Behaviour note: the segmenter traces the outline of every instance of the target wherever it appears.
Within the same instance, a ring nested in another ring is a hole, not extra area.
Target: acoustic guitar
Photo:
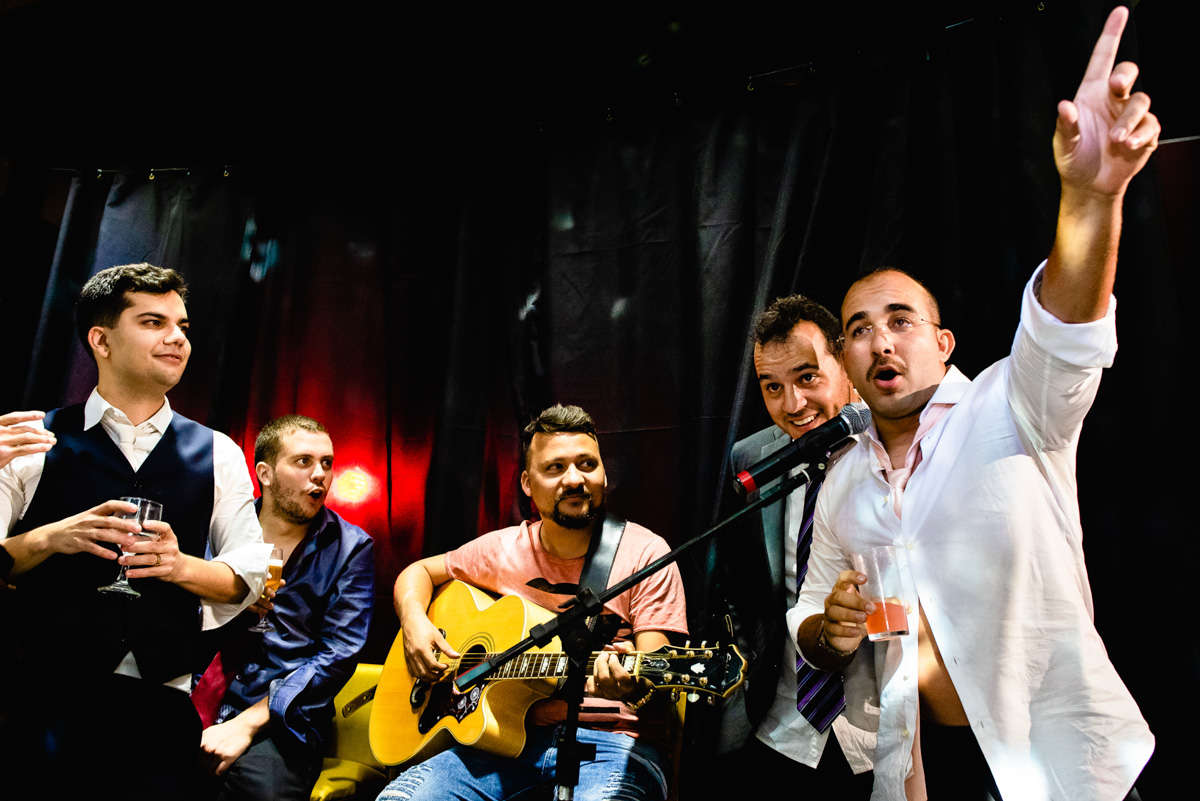
[[[378,761],[389,766],[416,759],[422,760],[456,743],[515,758],[525,746],[525,715],[534,702],[552,695],[559,680],[566,677],[567,660],[556,637],[543,648],[536,646],[506,663],[488,679],[460,693],[452,680],[527,637],[530,628],[554,617],[553,613],[514,595],[497,598],[456,579],[442,586],[431,602],[427,615],[461,656],[458,660],[437,656],[449,666],[440,679],[432,683],[412,678],[404,656],[403,633],[398,634],[386,659],[376,692],[369,727],[369,743]],[[667,645],[653,652],[630,652],[620,657],[627,672],[647,679],[658,689],[686,692],[690,701],[705,695],[713,701],[727,696],[742,683],[746,661],[733,645],[694,648]],[[589,672],[597,652],[589,659]]]

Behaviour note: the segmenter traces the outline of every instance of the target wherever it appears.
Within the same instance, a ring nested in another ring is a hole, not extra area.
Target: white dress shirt
[[[261,593],[264,586],[269,548],[264,546],[261,529],[254,506],[253,489],[242,451],[227,435],[214,431],[213,450],[214,494],[208,546],[212,559],[226,564],[247,584],[249,591],[241,601],[230,604],[200,599],[204,629],[215,628],[232,619]],[[84,431],[100,423],[136,472],[157,444],[171,421],[173,414],[166,399],[157,413],[135,427],[124,413],[109,403],[94,388],[84,406]],[[3,540],[27,511],[34,497],[45,463],[45,453],[21,456],[0,469],[0,522]],[[116,672],[137,676],[136,665],[128,653]],[[165,519],[170,523],[170,510],[166,510]],[[42,425],[39,420],[24,425]]]
[[[806,617],[820,613],[839,572],[850,567],[849,554],[875,544],[906,548],[913,584],[975,736],[1005,799],[1123,799],[1153,751],[1154,738],[1109,659],[1093,623],[1091,594],[1083,556],[1075,476],[1076,447],[1082,421],[1095,396],[1103,367],[1110,366],[1116,350],[1114,298],[1104,319],[1074,326],[1057,321],[1034,297],[1037,272],[1025,289],[1020,323],[1010,356],[987,368],[973,383],[952,367],[928,404],[952,404],[920,442],[922,457],[898,500],[869,442],[861,441],[830,470],[817,504],[813,545],[804,589],[787,620],[792,630]],[[856,659],[846,671],[873,670],[880,711],[873,800],[904,801],[918,714],[917,626],[875,650],[875,660]],[[867,703],[870,698],[850,698],[848,704]]]
[[[867,722],[854,725],[843,714],[836,717],[829,731],[819,732],[797,709],[797,681],[794,666],[799,655],[796,639],[797,628],[789,617],[783,644],[783,654],[774,701],[754,734],[757,739],[777,752],[809,767],[816,768],[821,758],[830,732],[834,733],[853,772],[857,774],[871,770],[877,723],[877,710]],[[785,500],[784,527],[784,584],[789,608],[793,607],[797,598],[796,577],[797,535],[802,524],[807,485],[802,485],[791,492]]]

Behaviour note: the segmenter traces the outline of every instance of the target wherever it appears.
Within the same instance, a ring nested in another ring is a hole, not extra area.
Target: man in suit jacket
[[[800,565],[807,565],[805,538],[799,537],[816,492],[802,485],[784,500],[767,506],[743,532],[717,540],[717,594],[751,663],[744,693],[729,699],[722,713],[718,748],[739,770],[717,770],[712,773],[732,779],[748,775],[800,789],[837,792],[839,798],[868,798],[871,787],[871,735],[839,714],[838,698],[832,698],[815,711],[806,708],[816,725],[797,710],[797,635],[784,616],[797,597],[797,548],[801,551]],[[774,425],[737,442],[731,453],[735,474],[835,417],[845,404],[856,398],[841,363],[841,335],[839,321],[821,305],[798,294],[777,299],[756,319],[754,365],[763,401]]]

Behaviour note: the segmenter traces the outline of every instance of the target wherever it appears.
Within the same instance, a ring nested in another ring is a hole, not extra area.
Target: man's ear
[[[108,332],[104,327],[98,326],[92,326],[87,333],[87,341],[94,355],[99,358],[106,358],[111,354],[111,350],[108,340]]]
[[[939,350],[943,364],[948,363],[956,344],[956,339],[951,329],[939,328],[936,333],[939,346]]]
[[[255,466],[255,473],[260,486],[260,490],[265,491],[266,487],[271,485],[273,481],[273,469],[267,463],[259,461]]]
[[[520,477],[521,488],[523,492],[527,497],[531,497],[532,494],[531,489],[531,485],[529,475],[527,470],[523,470]]]

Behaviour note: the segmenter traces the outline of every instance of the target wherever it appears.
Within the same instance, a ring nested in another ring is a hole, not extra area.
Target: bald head
[[[917,311],[924,318],[939,325],[941,321],[940,308],[936,299],[930,290],[920,281],[904,270],[891,267],[881,267],[856,280],[847,290],[841,310],[841,320],[843,332],[850,321],[847,315],[854,315],[855,311],[848,311],[846,302],[861,285],[865,285],[884,280],[890,277],[900,284],[908,283],[923,301]]]

